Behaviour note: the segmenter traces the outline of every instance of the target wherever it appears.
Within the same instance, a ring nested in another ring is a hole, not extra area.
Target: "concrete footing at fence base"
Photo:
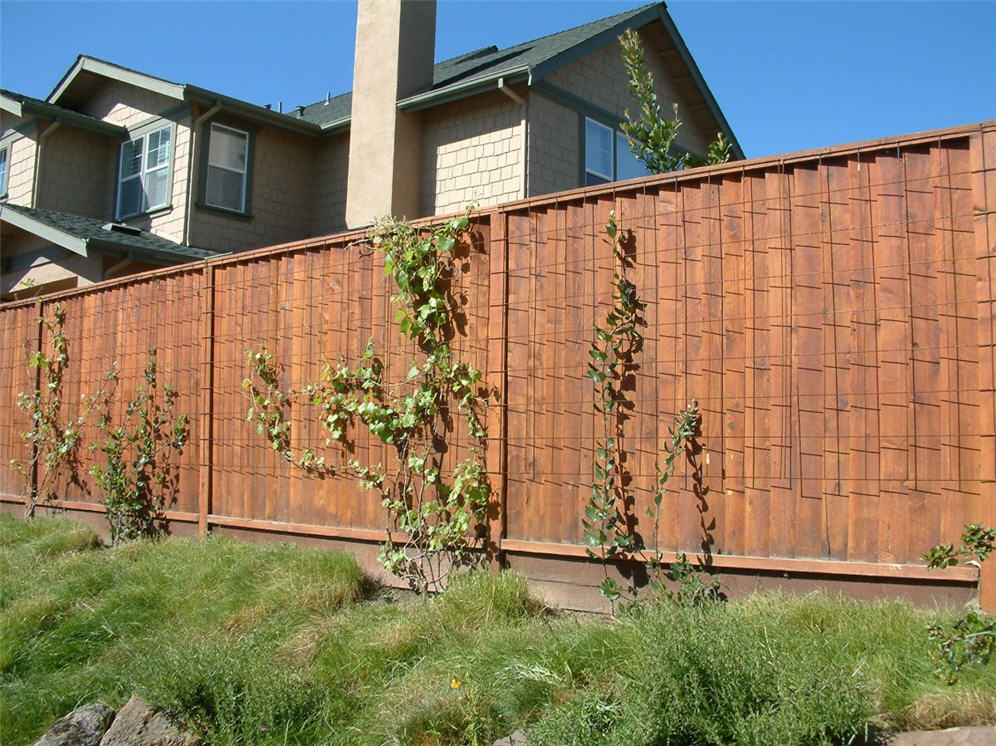
[[[722,593],[731,600],[753,593],[774,590],[795,594],[823,591],[865,600],[899,598],[924,607],[958,608],[975,597],[977,584],[968,568],[930,573],[919,570],[911,577],[904,577],[898,572],[887,576],[873,564],[784,560],[785,569],[770,569],[780,563],[772,558],[714,557],[710,572],[720,579]],[[503,552],[503,566],[527,577],[536,596],[551,607],[577,611],[604,612],[609,607],[597,588],[604,576],[601,564],[584,556],[582,548],[574,548],[580,556],[566,557],[519,548]],[[379,581],[390,587],[406,587],[404,583],[384,572],[377,560],[378,542],[309,534],[298,531],[284,532],[226,525],[213,525],[212,533],[246,541],[291,542],[305,546],[350,552],[364,569]],[[57,516],[79,521],[91,527],[105,540],[109,539],[106,523],[100,511],[41,506],[36,513],[41,516]],[[634,582],[638,587],[645,582],[640,562],[611,563],[608,573],[624,586]],[[170,535],[183,536],[197,534],[197,521],[172,520],[169,524]],[[0,502],[0,510],[17,515],[23,514],[23,505],[7,495]],[[819,572],[820,564],[826,565],[828,571]],[[848,564],[854,565],[853,571],[848,572]],[[758,567],[750,567],[752,559]],[[794,563],[799,569],[790,569]]]

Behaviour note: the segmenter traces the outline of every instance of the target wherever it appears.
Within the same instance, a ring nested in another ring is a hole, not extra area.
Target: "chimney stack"
[[[396,101],[431,87],[433,78],[436,0],[359,0],[353,82],[346,212],[346,223],[351,228],[365,226],[386,215],[412,218],[417,216],[419,202],[420,140],[420,114],[399,112]]]

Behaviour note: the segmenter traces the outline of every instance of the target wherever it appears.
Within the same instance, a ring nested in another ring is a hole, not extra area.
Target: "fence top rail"
[[[472,215],[476,221],[485,222],[495,215],[615,195],[669,185],[679,185],[734,174],[762,171],[775,167],[796,166],[846,156],[946,142],[965,138],[974,134],[996,133],[996,120],[985,121],[939,129],[749,159],[615,182],[542,195],[480,208]],[[366,238],[368,228],[364,228],[293,241],[154,270],[96,283],[85,287],[0,304],[0,312],[104,291],[117,286],[133,284],[185,273],[244,262],[249,260],[307,250],[327,248],[345,248]],[[420,218],[411,222],[417,226],[430,226],[464,213],[456,212]]]

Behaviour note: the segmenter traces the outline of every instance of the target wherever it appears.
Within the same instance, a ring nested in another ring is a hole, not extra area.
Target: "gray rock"
[[[185,732],[158,709],[133,696],[118,714],[100,742],[100,746],[203,746],[203,741]]]
[[[101,739],[111,724],[115,716],[115,711],[107,705],[96,703],[78,708],[55,722],[43,736],[33,746],[99,746]]]
[[[495,742],[492,746],[527,746],[527,743],[525,735],[522,731],[516,730],[510,735]]]

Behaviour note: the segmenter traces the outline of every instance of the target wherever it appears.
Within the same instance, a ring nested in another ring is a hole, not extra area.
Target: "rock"
[[[33,746],[99,746],[102,737],[110,726],[115,716],[115,711],[107,705],[96,703],[78,708],[55,722],[43,736]]]
[[[492,746],[527,746],[525,734],[521,730],[516,730],[510,735],[495,742]]]
[[[203,746],[203,741],[183,731],[161,711],[133,696],[118,714],[100,742],[100,746]]]
[[[927,731],[911,732],[896,734],[886,739],[885,743],[889,746],[992,746],[996,745],[996,727],[962,727],[936,731]]]

